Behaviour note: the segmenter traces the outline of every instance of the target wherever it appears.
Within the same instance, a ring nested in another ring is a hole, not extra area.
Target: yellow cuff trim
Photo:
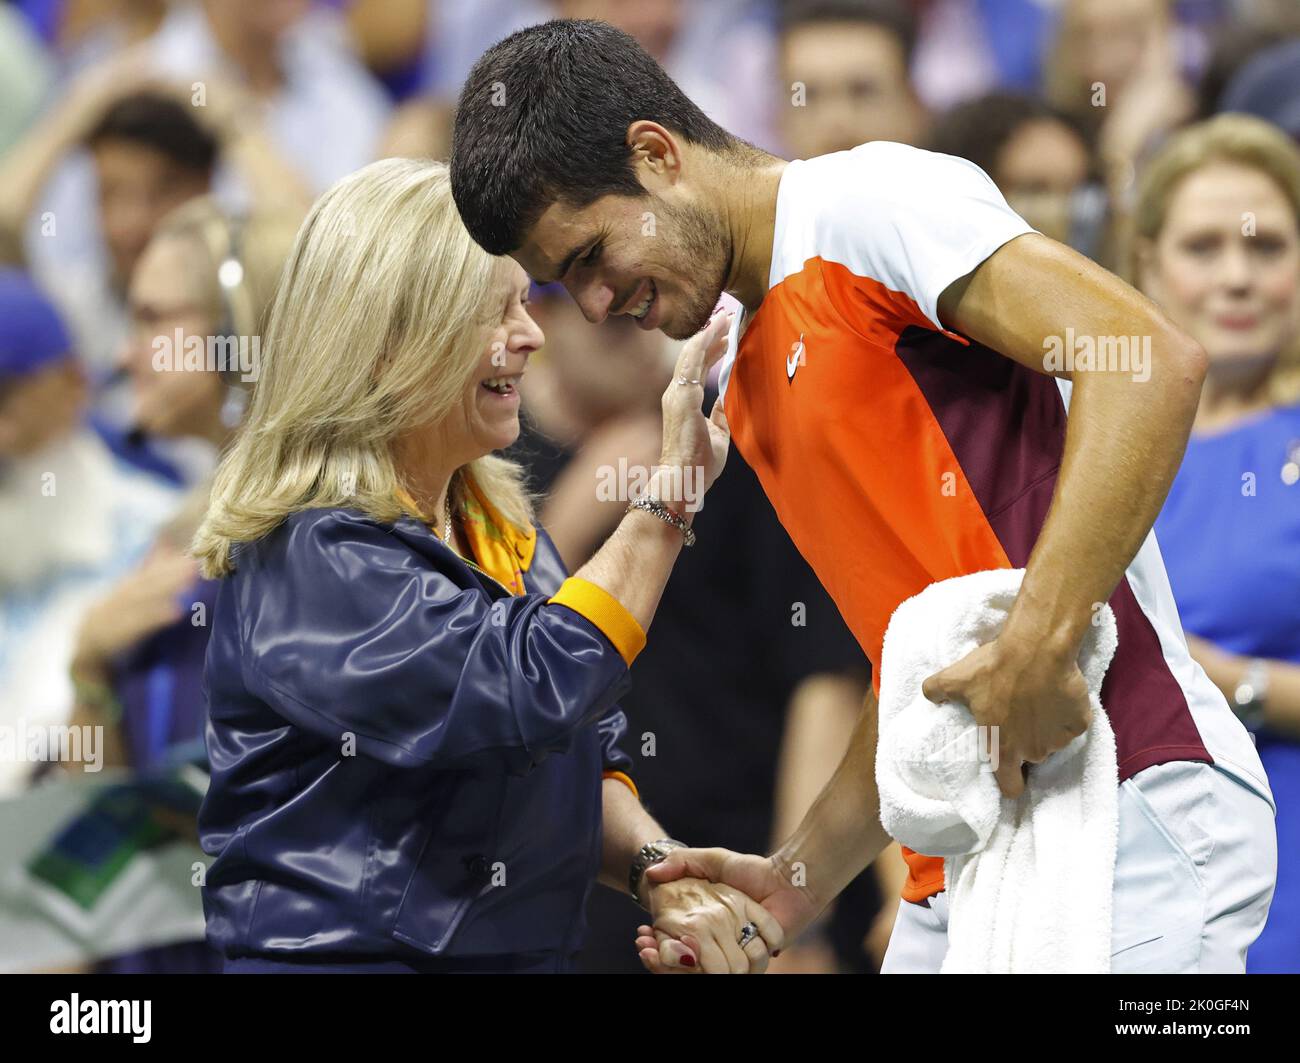
[[[594,583],[570,576],[547,603],[564,605],[590,621],[610,640],[629,667],[646,644],[646,635],[637,621],[616,598]]]
[[[634,796],[639,800],[639,792],[635,784],[631,778],[621,771],[604,771],[602,777],[604,779],[610,779],[619,781],[628,787]]]

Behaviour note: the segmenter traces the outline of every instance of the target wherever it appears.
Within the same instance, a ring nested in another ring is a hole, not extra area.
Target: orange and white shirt
[[[734,441],[756,473],[786,530],[819,577],[875,668],[877,690],[883,634],[895,607],[933,582],[986,569],[1024,566],[1045,520],[1062,460],[1071,383],[1038,372],[943,328],[936,308],[941,293],[1009,241],[1034,230],[1011,210],[983,170],[966,161],[893,143],[873,142],[854,149],[788,165],[780,181],[767,295],[753,315],[736,315],[719,382]],[[1117,739],[1120,780],[1167,760],[1213,762],[1272,801],[1265,773],[1247,733],[1189,654],[1154,534],[1150,534],[1110,600],[1119,626],[1119,645],[1101,693]],[[942,860],[905,852],[911,872],[903,897],[916,902],[943,888]]]

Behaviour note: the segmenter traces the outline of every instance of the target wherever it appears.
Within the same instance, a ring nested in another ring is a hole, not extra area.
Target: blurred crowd
[[[105,763],[140,776],[203,763],[205,616],[215,594],[185,550],[203,512],[208,480],[255,384],[260,326],[296,230],[312,200],[339,178],[380,156],[446,156],[457,90],[478,54],[512,30],[555,16],[604,18],[634,35],[707,113],[730,131],[784,158],[806,158],[886,139],[965,157],[981,165],[1030,224],[1126,277],[1205,347],[1212,362],[1191,446],[1156,530],[1194,655],[1254,732],[1279,804],[1279,884],[1269,925],[1250,957],[1252,971],[1300,971],[1300,156],[1300,9],[1296,0],[214,0],[10,0],[0,3],[0,726],[12,731],[72,723],[103,727]],[[678,839],[763,852],[790,833],[836,766],[870,682],[869,665],[775,518],[753,474],[735,452],[668,587],[624,706],[640,756],[634,775],[646,804]],[[523,381],[525,424],[516,455],[529,466],[542,520],[571,568],[580,566],[618,522],[624,503],[600,498],[598,469],[655,463],[660,395],[673,366],[673,343],[619,318],[592,329],[562,290],[538,289],[535,314],[547,337]],[[894,850],[861,877],[773,970],[874,972],[886,944],[905,867]],[[631,943],[642,914],[627,898],[595,890],[584,966],[591,971],[640,971]],[[65,965],[117,970],[217,970],[216,960],[198,940],[104,956],[87,944]],[[0,759],[0,801],[29,796],[69,773],[16,755]]]

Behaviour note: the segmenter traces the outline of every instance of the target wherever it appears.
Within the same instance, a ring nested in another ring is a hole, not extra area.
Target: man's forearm
[[[841,764],[793,835],[773,854],[784,877],[810,894],[820,911],[892,842],[880,823],[879,797],[874,773],[878,730],[878,706],[873,692],[868,693]]]
[[[1049,515],[1027,564],[1025,580],[1007,624],[1009,630],[1023,632],[1047,648],[1073,658],[1098,605],[1108,600],[1154,523],[1182,459],[1196,409],[1204,372],[1202,359],[1174,333],[1155,337],[1150,380],[1143,382],[1115,372],[1075,372],[1065,452]]]
[[[663,829],[624,783],[616,779],[604,779],[602,785],[603,826],[602,837],[602,864],[598,879],[603,884],[625,894],[628,889],[628,877],[632,861],[642,846],[649,842],[666,837]]]
[[[939,301],[942,320],[975,340],[1036,371],[1046,372],[1051,339],[1063,344],[1065,336],[1137,339],[1142,346],[1130,351],[1129,365],[1077,368],[1067,374],[1073,383],[1063,459],[1049,513],[1028,562],[1024,583],[1004,631],[1032,645],[1035,653],[1073,657],[1098,604],[1107,601],[1152,526],[1183,456],[1204,379],[1206,356],[1154,303],[1078,253],[1037,234],[1027,234],[1006,244],[971,274],[949,287]],[[1135,356],[1148,350],[1149,374],[1144,380]]]

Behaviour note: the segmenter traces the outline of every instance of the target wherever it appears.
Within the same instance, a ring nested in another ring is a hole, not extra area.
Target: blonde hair
[[[385,523],[406,513],[395,496],[402,485],[392,455],[393,441],[410,428],[438,422],[460,404],[497,322],[498,292],[509,261],[486,254],[471,238],[456,213],[446,164],[386,158],[341,179],[315,203],[297,236],[268,317],[260,371],[247,416],[216,474],[209,511],[191,546],[207,578],[229,574],[234,569],[233,546],[262,538],[293,512],[313,508],[354,507]],[[509,522],[526,529],[533,517],[519,466],[499,456],[487,455],[464,466],[480,494]],[[452,479],[463,493],[465,476]]]
[[[1268,122],[1250,115],[1229,113],[1189,126],[1173,135],[1150,160],[1139,177],[1126,265],[1132,282],[1139,282],[1139,260],[1143,247],[1155,243],[1165,224],[1170,204],[1179,185],[1192,174],[1214,163],[1230,163],[1257,171],[1272,180],[1291,206],[1294,222],[1300,230],[1300,149],[1286,134]],[[1281,352],[1271,383],[1276,401],[1291,402],[1300,397],[1300,338],[1289,350]]]

